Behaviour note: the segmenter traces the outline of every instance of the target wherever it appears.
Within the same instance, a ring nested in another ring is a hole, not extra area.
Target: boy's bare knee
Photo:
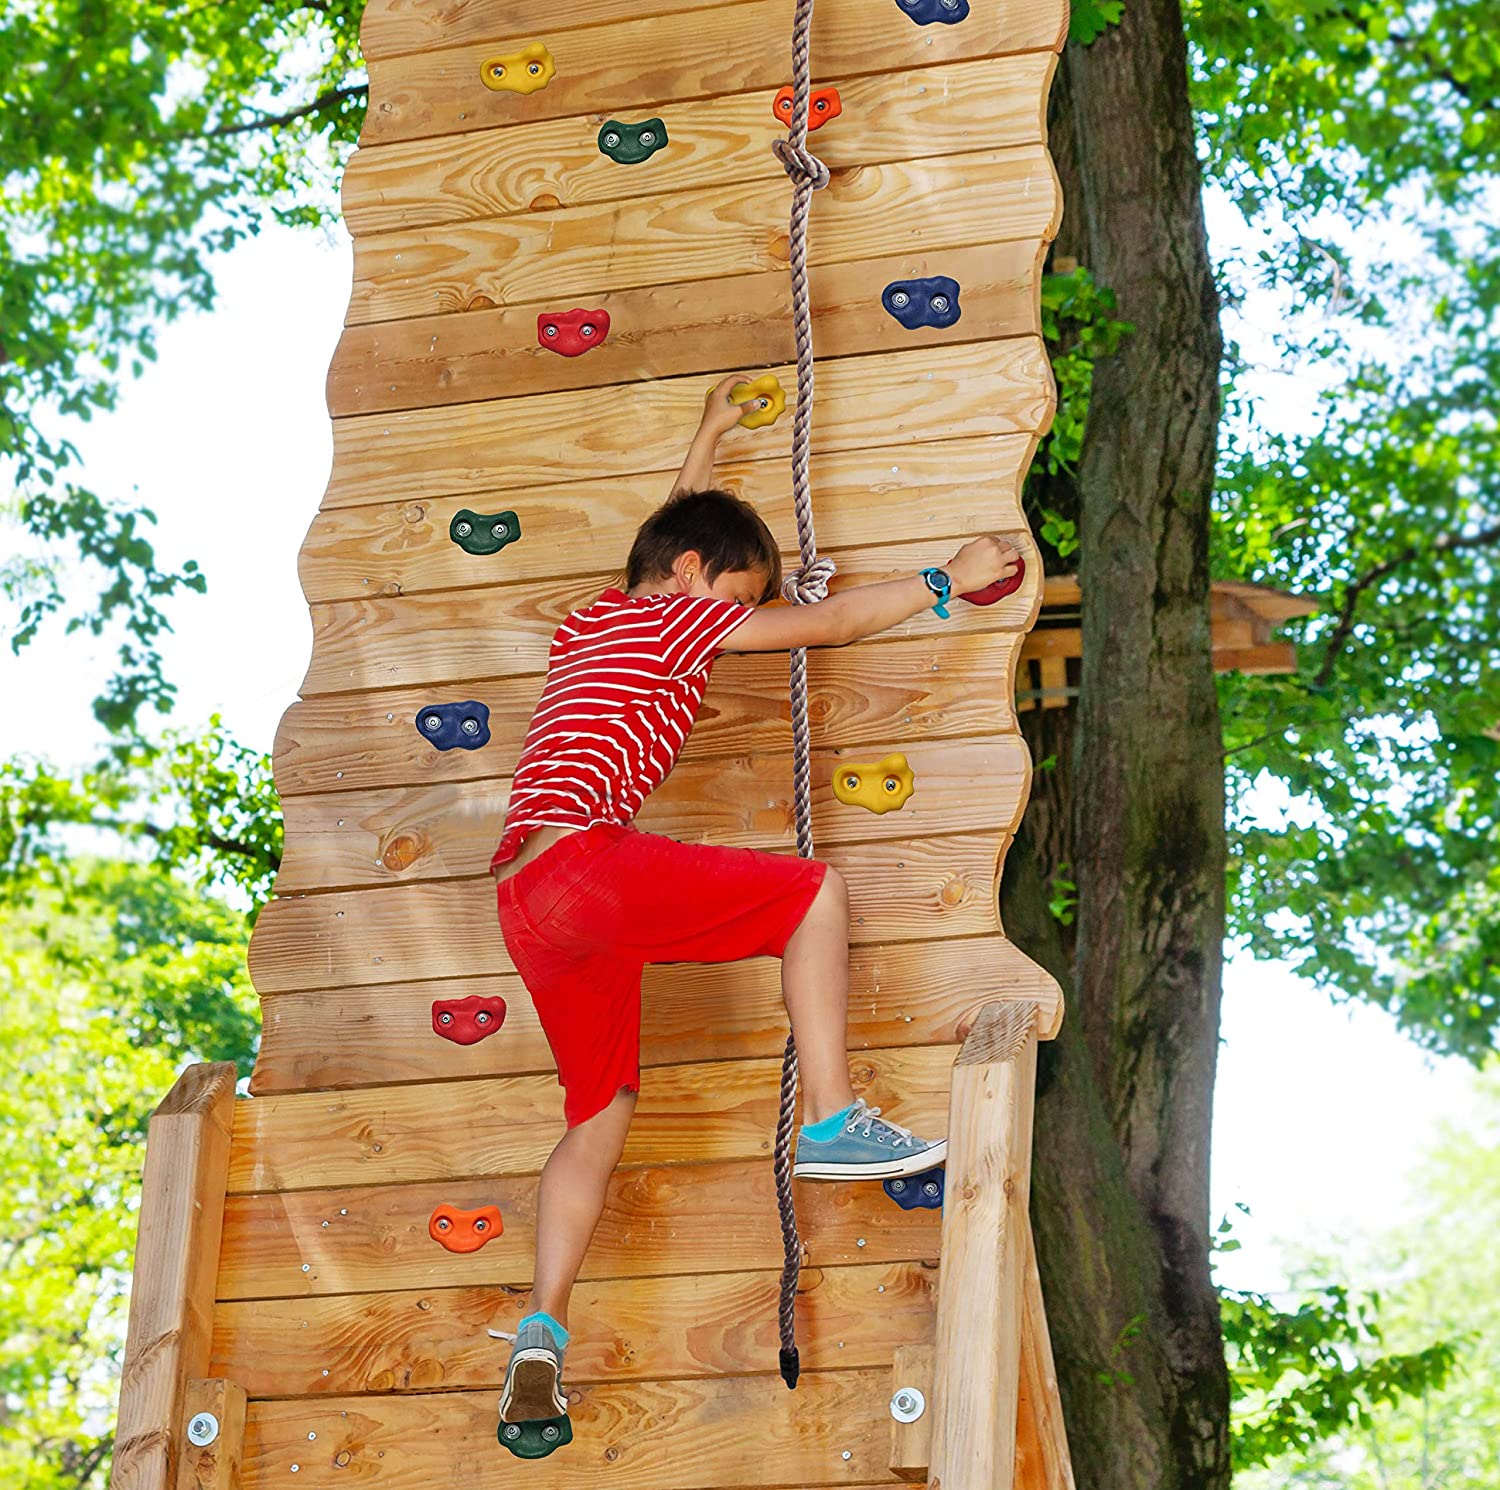
[[[826,870],[820,889],[812,904],[814,909],[821,907],[830,911],[839,910],[847,910],[849,896],[847,880],[841,872],[829,865]]]

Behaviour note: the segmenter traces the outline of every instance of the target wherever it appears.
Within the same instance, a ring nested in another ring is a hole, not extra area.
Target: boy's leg
[[[536,1263],[531,1308],[550,1315],[566,1328],[569,1297],[605,1203],[608,1182],[621,1157],[637,1100],[635,1092],[621,1089],[603,1110],[571,1129],[557,1144],[542,1171],[537,1202]]]
[[[803,1090],[803,1122],[816,1123],[848,1107],[855,1099],[849,1075],[847,1036],[849,897],[844,877],[830,866],[807,912],[782,951],[781,986],[797,1046],[800,1078]]]

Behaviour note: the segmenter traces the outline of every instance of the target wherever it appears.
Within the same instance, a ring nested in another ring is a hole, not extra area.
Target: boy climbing
[[[716,443],[745,413],[727,397],[741,377],[716,385],[668,500],[639,528],[627,561],[623,589],[612,587],[562,621],[551,643],[547,677],[516,766],[501,840],[491,862],[504,941],[533,1002],[558,1067],[567,1129],[542,1170],[537,1201],[533,1312],[521,1320],[501,1396],[501,1426],[565,1417],[561,1375],[569,1297],[605,1202],[607,1185],[623,1151],[638,1092],[642,969],[652,962],[726,962],[765,954],[780,958],[782,990],[799,1055],[804,1107],[792,1174],[806,1180],[882,1179],[924,1171],[943,1161],[947,1143],[919,1138],[854,1095],[847,1060],[849,899],[843,876],[821,861],[734,847],[685,844],[635,828],[634,815],[671,769],[695,720],[717,654],[842,645],[880,632],[965,591],[980,590],[1015,571],[1018,556],[1003,540],[986,536],[965,544],[945,568],[848,589],[818,603],[760,609],[781,590],[780,548],[751,505],[712,486]]]

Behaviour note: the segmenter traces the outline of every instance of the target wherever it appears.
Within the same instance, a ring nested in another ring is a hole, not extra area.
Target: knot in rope
[[[782,586],[782,595],[788,601],[795,604],[817,603],[827,598],[829,582],[837,569],[835,561],[827,557],[819,557],[809,565],[786,576]]]
[[[830,180],[830,170],[824,162],[804,146],[800,146],[787,139],[777,139],[772,142],[772,149],[794,185],[810,185],[814,191],[827,186]]]

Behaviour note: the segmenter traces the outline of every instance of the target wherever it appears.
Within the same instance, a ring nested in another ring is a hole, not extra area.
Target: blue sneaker
[[[944,1163],[946,1155],[946,1138],[930,1142],[879,1116],[881,1108],[868,1106],[861,1097],[843,1112],[811,1128],[817,1131],[834,1124],[832,1134],[819,1138],[805,1125],[798,1136],[792,1173],[795,1178],[834,1180],[884,1179],[918,1173]]]

